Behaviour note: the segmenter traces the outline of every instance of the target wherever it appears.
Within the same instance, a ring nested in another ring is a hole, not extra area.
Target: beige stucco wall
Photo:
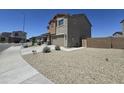
[[[67,42],[68,38],[68,19],[64,17],[60,17],[62,18],[57,18],[57,24],[56,31],[56,35],[58,35],[63,34],[64,36],[63,41],[64,39],[63,43],[64,41],[64,46],[67,47],[68,40]],[[58,23],[59,25],[59,20],[60,20],[63,19],[64,21],[63,25],[59,26]],[[61,42],[62,42],[62,41],[61,40]]]
[[[49,26],[48,32],[51,34],[55,34],[56,32],[56,23],[54,22],[52,22]]]
[[[123,37],[124,35],[124,21],[122,24],[121,22],[122,29]]]
[[[67,34],[67,30],[69,30],[67,28],[68,24],[67,20],[68,22],[67,18],[61,17],[63,18],[57,18],[57,22],[56,35],[61,34]],[[63,19],[64,21],[63,25],[59,25],[61,26],[57,25],[59,24],[59,20],[60,20]]]

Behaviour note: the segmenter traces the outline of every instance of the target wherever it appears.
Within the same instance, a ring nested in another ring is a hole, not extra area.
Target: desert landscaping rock
[[[30,64],[49,79],[55,83],[89,83],[87,84],[94,83],[92,84],[97,83],[99,84],[104,83],[124,83],[124,50],[118,49],[107,49],[89,48],[83,48],[81,49],[67,52],[65,51],[53,51],[50,53],[45,54],[43,53],[39,53],[35,55],[31,54],[25,55],[22,57]]]

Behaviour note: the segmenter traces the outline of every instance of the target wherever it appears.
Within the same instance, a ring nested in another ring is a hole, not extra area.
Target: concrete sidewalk
[[[0,83],[3,84],[14,84],[12,83],[16,84],[20,83],[27,84],[27,83],[34,84],[50,84],[54,82],[52,82],[45,77],[32,67],[26,62],[25,61],[21,56],[20,52],[20,48],[22,47],[18,46],[15,46],[17,47],[12,46],[14,47],[11,47],[8,49],[4,51],[0,54]]]

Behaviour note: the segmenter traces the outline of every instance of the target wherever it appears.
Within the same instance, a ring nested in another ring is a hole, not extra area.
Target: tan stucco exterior
[[[50,23],[48,31],[50,34],[55,34],[56,32],[56,21],[54,21]]]
[[[82,39],[89,38],[91,37],[91,26],[92,26],[89,21],[87,17],[83,14],[76,14],[74,15],[69,15],[56,17],[58,16],[54,17],[53,21],[54,23],[54,25],[51,21],[49,25],[49,29],[48,31],[52,34],[56,35],[60,35],[63,34],[63,38],[62,36],[61,39],[60,39],[60,37],[56,37],[56,39],[55,39],[53,40],[53,44],[56,44],[54,43],[55,41],[59,43],[57,44],[58,46],[60,41],[61,42],[60,46],[61,45],[64,45],[66,47],[77,47],[82,46]],[[62,20],[63,20],[63,21],[62,25],[59,25],[59,21]],[[51,25],[55,26],[52,28],[50,28]],[[61,41],[61,40],[63,40],[65,41]],[[53,39],[52,37],[51,39]],[[59,39],[57,39],[58,38],[59,38]]]
[[[122,31],[124,37],[124,20],[121,24],[122,26]]]

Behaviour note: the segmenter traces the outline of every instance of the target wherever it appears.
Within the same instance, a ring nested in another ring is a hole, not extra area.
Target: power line
[[[23,16],[23,31],[25,31],[25,13]]]

